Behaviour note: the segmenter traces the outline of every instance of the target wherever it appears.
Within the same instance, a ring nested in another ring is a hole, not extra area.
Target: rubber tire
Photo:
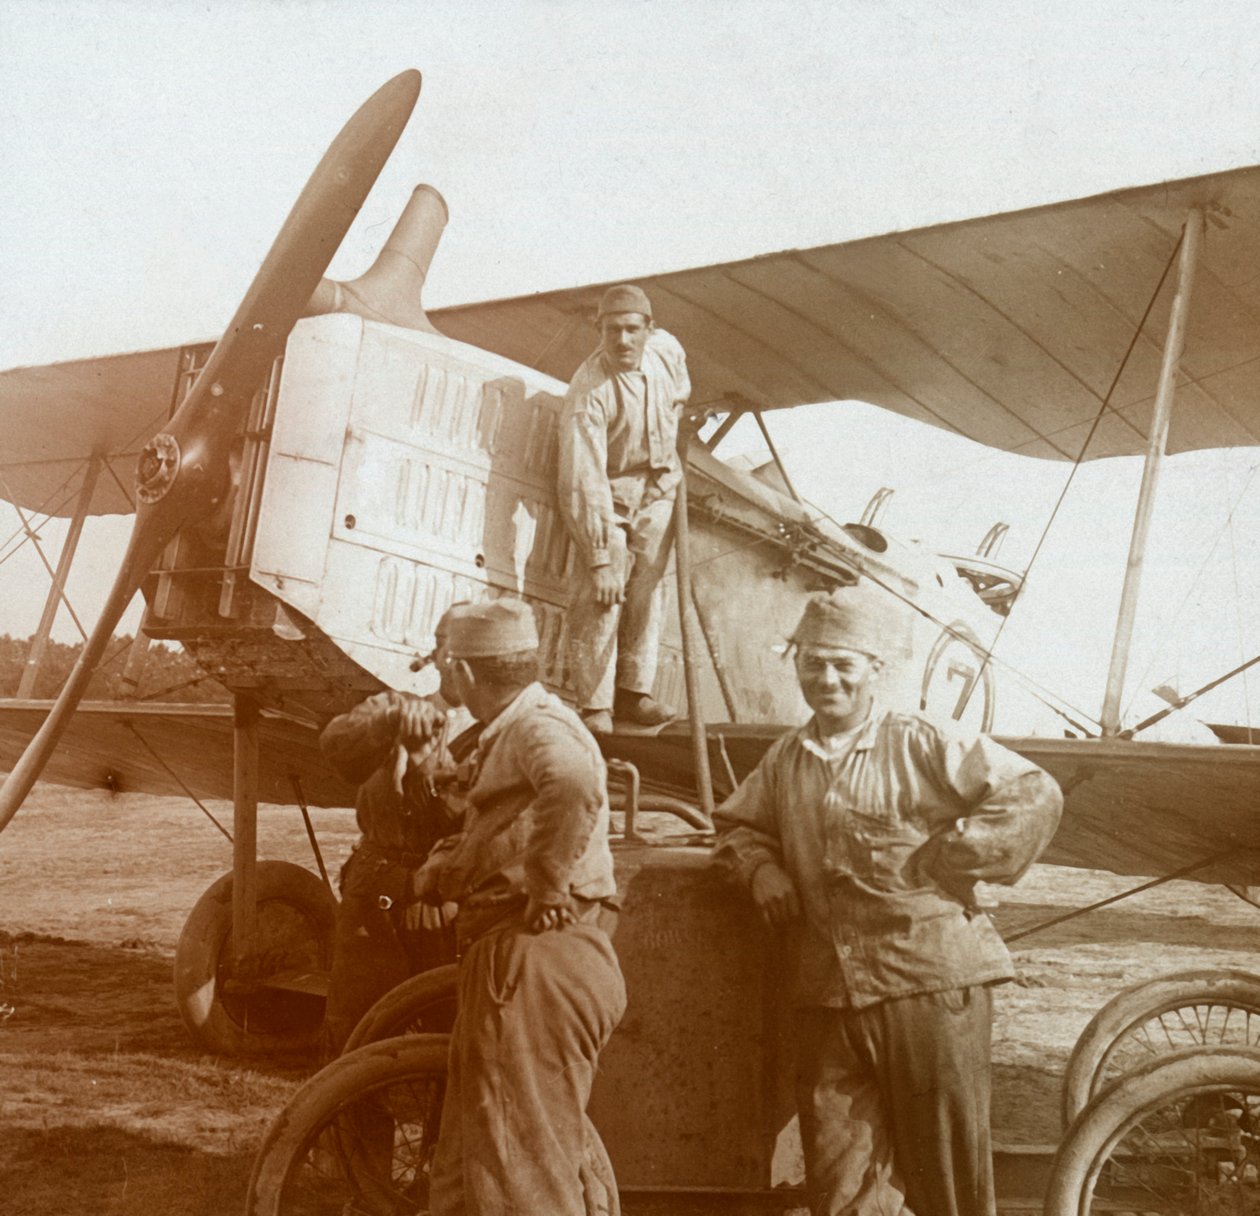
[[[1260,1093],[1260,1049],[1199,1047],[1152,1059],[1147,1065],[1124,1076],[1093,1098],[1077,1118],[1058,1148],[1051,1168],[1043,1216],[1088,1216],[1098,1175],[1112,1150],[1135,1123],[1163,1102],[1179,1096],[1243,1087]]]
[[[276,1052],[309,1051],[319,1044],[323,1014],[311,998],[293,997],[291,1024],[263,1029],[248,1027],[224,1003],[219,978],[231,955],[233,874],[227,873],[210,886],[199,899],[185,923],[175,952],[174,979],[176,999],[182,1019],[196,1041],[207,1050],[221,1055],[252,1055]],[[278,960],[277,970],[295,966],[326,970],[330,969],[337,902],[325,883],[311,871],[288,861],[266,860],[256,864],[257,905],[260,928],[266,931],[269,915],[305,923],[309,939],[299,943],[298,958]],[[283,995],[275,995],[270,1012],[281,1011],[277,1020],[284,1023],[287,1012]]]
[[[352,1031],[343,1049],[343,1055],[371,1043],[408,1034],[429,1033],[449,1034],[454,1022],[458,969],[456,964],[447,964],[411,977],[385,994],[372,1005]]]
[[[308,1146],[339,1114],[343,1107],[360,1095],[384,1083],[414,1076],[433,1077],[446,1075],[449,1050],[449,1035],[409,1035],[368,1044],[335,1059],[302,1085],[268,1127],[253,1163],[245,1208],[246,1216],[291,1216],[286,1204],[285,1190],[297,1166],[303,1162]]]
[[[1246,972],[1217,969],[1206,969],[1181,972],[1155,978],[1125,989],[1100,1009],[1090,1021],[1074,1046],[1064,1076],[1061,1106],[1062,1125],[1066,1130],[1099,1089],[1109,1054],[1122,1036],[1143,1022],[1166,1012],[1195,1005],[1212,1004],[1237,1008],[1260,1016],[1260,977]]]

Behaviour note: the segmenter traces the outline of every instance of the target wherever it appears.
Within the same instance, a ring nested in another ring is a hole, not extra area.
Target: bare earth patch
[[[40,787],[0,839],[0,1204],[7,1216],[229,1216],[242,1208],[253,1150],[268,1122],[310,1070],[298,1061],[210,1059],[191,1046],[174,1005],[170,978],[174,947],[186,916],[203,891],[231,866],[231,845],[194,805],[180,800],[71,791]],[[1124,986],[1163,972],[1201,966],[1251,967],[1260,935],[1260,912],[1224,890],[1180,881],[1038,934],[1015,946],[1022,981],[996,990],[994,1136],[1003,1145],[1053,1144],[1058,1138],[1059,1082],[1070,1047],[1096,1009]],[[1007,934],[1136,884],[1102,873],[1038,867],[1013,891],[995,891],[997,924]],[[259,854],[314,865],[300,812],[289,806],[260,809]],[[330,872],[335,874],[354,840],[353,816],[345,811],[314,811],[315,828]],[[209,809],[230,830],[231,807],[213,803]]]
[[[184,920],[201,893],[231,866],[231,844],[190,802],[133,795],[120,797],[40,787],[0,839],[0,1159],[0,1205],[8,1216],[223,1216],[242,1210],[253,1151],[266,1126],[310,1069],[296,1061],[209,1059],[191,1043],[173,1002],[173,951]],[[315,866],[299,810],[287,806],[260,809],[260,854]],[[329,871],[335,874],[354,840],[353,814],[343,811],[313,811],[313,817]],[[230,830],[232,808],[217,803],[208,809]]]

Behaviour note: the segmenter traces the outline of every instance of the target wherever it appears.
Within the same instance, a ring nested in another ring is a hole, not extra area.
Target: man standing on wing
[[[532,610],[521,600],[503,599],[455,609],[449,624],[448,661],[458,696],[482,725],[463,832],[441,846],[417,877],[416,895],[432,904],[457,902],[456,929],[461,951],[458,1002],[439,1140],[432,1169],[430,1200],[433,1216],[505,1213],[587,1216],[589,1211],[618,1211],[615,1186],[597,1135],[585,1114],[600,1052],[624,1012],[625,994],[619,964],[599,916],[615,895],[604,762],[592,738],[574,713],[538,684],[538,639]]]
[[[683,473],[676,446],[679,415],[691,391],[684,351],[674,336],[654,327],[650,300],[640,288],[624,284],[606,290],[598,312],[601,346],[580,366],[567,392],[559,432],[558,501],[577,548],[579,581],[569,613],[569,656],[579,711],[588,727],[597,733],[611,731],[614,719],[645,726],[661,725],[675,716],[673,709],[652,699],[665,606],[662,581],[671,548],[674,497]]]
[[[463,806],[450,782],[458,760],[471,750],[472,738],[459,739],[473,719],[460,705],[443,658],[448,613],[437,623],[434,660],[442,677],[438,692],[426,697],[391,689],[372,696],[328,723],[319,741],[324,755],[343,777],[359,786],[355,812],[361,838],[342,870],[322,1047],[329,1058],[340,1053],[353,1028],[377,999],[414,974],[454,961],[454,931],[444,923],[440,909],[410,907],[413,879],[436,842],[460,828]]]
[[[991,985],[1014,977],[1011,960],[995,928],[975,903],[976,882],[1014,883],[1050,841],[1061,811],[1061,792],[1047,773],[991,740],[914,713],[881,712],[874,703],[884,660],[896,653],[901,606],[867,580],[811,598],[792,638],[798,681],[814,716],[807,725],[776,741],[753,773],[718,810],[715,859],[746,885],[768,924],[792,930],[798,1107],[812,1209],[815,1216],[995,1216],[989,1124]]]

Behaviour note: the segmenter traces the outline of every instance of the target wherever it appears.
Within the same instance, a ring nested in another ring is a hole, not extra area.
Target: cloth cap
[[[537,650],[539,642],[533,610],[524,601],[513,597],[506,597],[495,600],[456,606],[446,616],[446,649],[451,658],[463,659],[496,657]]]
[[[470,605],[472,601],[462,600],[454,603],[444,612],[437,622],[434,628],[435,638],[435,643],[444,640],[449,633],[451,620],[459,610]]]
[[[610,287],[604,293],[599,308],[598,316],[602,317],[609,314],[635,312],[643,315],[650,321],[652,317],[651,304],[645,292],[636,285],[623,284]]]
[[[855,584],[812,595],[807,602],[802,616],[789,640],[799,647],[809,646],[855,650],[880,658],[902,651],[906,629],[905,614],[898,601],[884,592],[868,579],[860,579]]]

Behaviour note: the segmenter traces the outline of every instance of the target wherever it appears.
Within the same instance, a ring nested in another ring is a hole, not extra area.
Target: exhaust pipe
[[[343,312],[394,325],[435,333],[439,332],[429,321],[423,309],[421,293],[433,255],[449,217],[448,208],[441,194],[433,187],[423,184],[416,187],[384,247],[369,270],[355,280],[344,282],[323,278],[303,311],[304,317]]]

